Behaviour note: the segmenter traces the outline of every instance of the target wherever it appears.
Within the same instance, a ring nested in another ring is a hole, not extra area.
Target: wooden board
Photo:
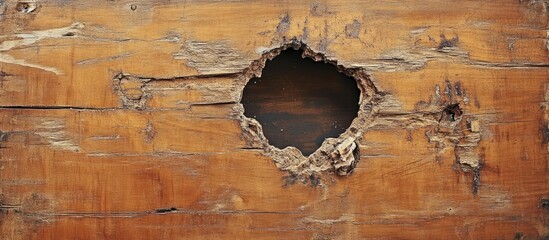
[[[549,11],[546,0],[452,1],[441,0],[333,1],[118,1],[0,0],[0,239],[467,239],[545,239],[549,237]],[[254,139],[242,113],[241,96],[250,72],[257,72],[264,54],[295,44],[303,46],[343,69],[360,71],[372,94],[369,117],[355,122],[360,134],[352,139],[360,151],[351,174],[344,176],[334,170],[337,163],[312,156],[302,170],[288,165],[260,136]]]

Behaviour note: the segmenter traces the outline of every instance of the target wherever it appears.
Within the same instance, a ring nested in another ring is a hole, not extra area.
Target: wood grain
[[[460,1],[437,0],[373,1],[164,1],[36,0],[28,8],[20,5],[29,1],[0,1],[0,239],[423,239],[544,239],[549,237],[549,107],[548,2],[540,0]],[[263,148],[245,136],[241,121],[242,73],[264,53],[293,41],[301,42],[345,68],[363,68],[383,98],[375,108],[375,116],[357,141],[361,158],[350,176],[340,176],[329,171],[319,172],[304,180],[278,168]],[[444,113],[444,107],[457,103],[463,113],[455,122]]]

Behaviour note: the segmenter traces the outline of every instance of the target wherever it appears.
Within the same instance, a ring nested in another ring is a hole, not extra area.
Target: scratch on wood
[[[53,38],[63,38],[68,33],[79,33],[77,32],[85,26],[79,22],[71,24],[70,26],[59,28],[36,31],[33,31],[29,33],[24,33],[9,35],[1,35],[0,38],[2,41],[0,45],[0,62],[19,65],[24,66],[41,69],[50,72],[57,74],[57,75],[62,74],[62,71],[53,67],[38,65],[40,64],[30,63],[25,60],[21,59],[17,59],[8,54],[7,52],[13,49],[17,48],[31,45],[44,39]]]
[[[35,135],[36,134],[44,138],[50,145],[53,149],[64,150],[75,152],[78,152],[80,149],[78,145],[75,140],[68,135],[65,130],[66,128],[65,121],[64,119],[50,118],[39,119],[34,129],[36,129]]]
[[[98,141],[105,140],[107,141],[120,139],[122,137],[119,135],[116,135],[112,136],[92,136],[88,138],[89,140]]]
[[[340,223],[353,221],[353,217],[347,215],[343,215],[336,219],[319,219],[311,217],[305,217],[302,221],[303,223],[310,224],[312,223],[317,224],[328,225]]]
[[[181,50],[172,54],[173,58],[177,60],[185,60],[187,65],[196,69],[201,74],[218,74],[235,73],[240,72],[249,65],[249,60],[245,58],[235,49],[230,46],[228,42],[208,42],[192,41],[190,40],[185,42],[185,45],[181,47]]]
[[[93,58],[81,60],[75,63],[78,65],[84,65],[95,64],[103,62],[107,62],[120,59],[126,58],[131,56],[135,53],[129,52],[125,52],[127,53],[124,53],[112,56],[100,58]]]

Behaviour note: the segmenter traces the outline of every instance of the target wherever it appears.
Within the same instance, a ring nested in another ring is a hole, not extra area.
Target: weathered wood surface
[[[549,58],[548,51],[549,2],[540,0],[462,1],[268,1],[71,1],[51,0],[35,1],[0,1],[0,236],[4,239],[352,239],[372,238],[427,239],[536,239],[549,237]],[[243,84],[238,76],[265,52],[293,40],[307,44],[312,49],[348,68],[363,67],[376,87],[392,98],[379,108],[378,115],[359,140],[360,161],[350,176],[339,176],[329,172],[319,173],[320,185],[314,175],[307,184],[293,183],[290,173],[278,169],[271,157],[243,136],[239,105]],[[431,120],[448,104],[458,103],[463,112],[459,126],[448,124],[450,131],[442,131],[444,122]]]

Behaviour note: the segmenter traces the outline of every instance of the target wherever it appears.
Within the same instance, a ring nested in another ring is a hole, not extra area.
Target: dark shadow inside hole
[[[287,49],[273,59],[267,62],[260,78],[251,78],[244,89],[242,101],[245,111],[244,116],[257,119],[263,127],[263,132],[270,144],[281,149],[291,145],[297,148],[306,156],[311,154],[318,149],[326,138],[337,137],[348,128],[358,112],[360,91],[357,86],[355,79],[337,71],[334,65],[315,61],[309,58],[302,58],[302,50]]]

